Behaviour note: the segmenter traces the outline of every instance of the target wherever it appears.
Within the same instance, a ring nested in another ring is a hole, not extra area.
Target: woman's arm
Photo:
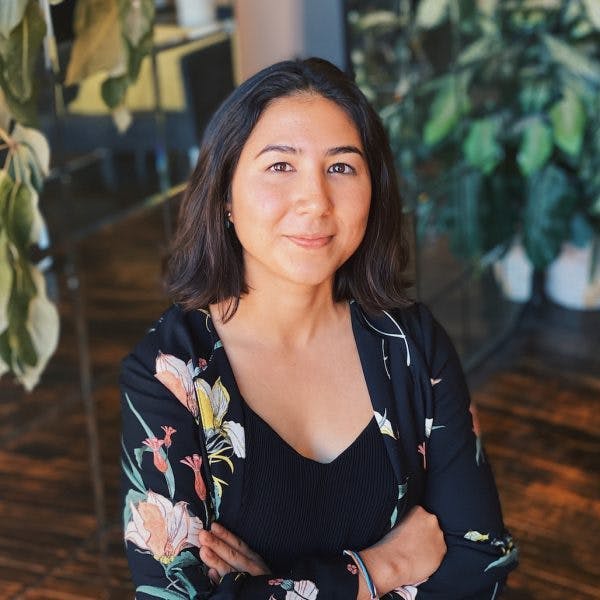
[[[211,520],[209,494],[203,466],[203,443],[194,413],[185,405],[188,392],[193,391],[184,371],[177,371],[182,366],[186,369],[187,353],[166,335],[170,325],[167,319],[155,327],[123,364],[121,379],[122,401],[122,433],[123,519],[127,555],[138,600],[153,598],[179,600],[191,598],[221,600],[299,600],[303,598],[349,600],[357,597],[359,578],[352,568],[349,557],[309,558],[300,561],[287,573],[268,574],[258,571],[253,575],[232,571],[214,584],[215,573],[210,571],[201,557],[201,534]],[[160,355],[160,361],[171,360],[170,371],[157,370],[157,359]]]
[[[424,600],[438,598],[445,600],[471,598],[491,599],[503,586],[507,575],[516,565],[518,553],[503,523],[499,500],[491,469],[483,452],[478,434],[478,425],[471,415],[469,394],[458,356],[447,334],[426,308],[419,305],[423,349],[429,366],[434,395],[434,408],[433,423],[429,425],[430,435],[422,449],[426,466],[426,485],[425,508],[436,515],[444,532],[448,549],[445,558],[437,572],[425,583],[419,587],[418,597]]]
[[[444,556],[446,548],[441,530],[436,517],[419,506],[415,506],[401,523],[374,545],[360,552],[360,556],[375,584],[377,590],[381,596],[401,586],[425,580],[438,568]],[[243,570],[253,574],[260,574],[264,572],[264,563],[244,542],[221,526],[213,526],[211,532],[202,532],[200,536],[203,544],[200,555],[215,577],[221,577],[229,573]],[[359,582],[357,600],[366,600],[370,598],[365,579],[361,575]]]

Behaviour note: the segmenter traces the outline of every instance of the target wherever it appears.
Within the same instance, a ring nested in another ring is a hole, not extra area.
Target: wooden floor
[[[74,305],[63,274],[57,278],[63,327],[60,345],[39,387],[29,396],[5,378],[0,383],[0,598],[52,600],[133,598],[122,549],[118,501],[119,414],[116,375],[118,362],[167,304],[159,288],[159,255],[164,241],[158,210],[91,238],[79,247],[94,378],[94,390],[107,524],[99,536],[90,473],[90,442],[79,387],[77,339],[73,322]],[[600,313],[575,313],[543,304],[527,311],[517,331],[493,358],[471,375],[472,394],[479,406],[488,455],[494,466],[507,523],[520,543],[522,555],[520,569],[512,575],[506,599],[600,599]]]

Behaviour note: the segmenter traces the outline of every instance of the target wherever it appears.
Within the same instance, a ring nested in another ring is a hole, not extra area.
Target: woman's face
[[[231,220],[243,249],[246,280],[252,290],[274,279],[309,286],[330,285],[337,270],[357,249],[365,233],[371,200],[371,182],[363,146],[357,128],[345,112],[335,103],[318,95],[305,93],[275,100],[265,109],[244,146],[232,180]]]

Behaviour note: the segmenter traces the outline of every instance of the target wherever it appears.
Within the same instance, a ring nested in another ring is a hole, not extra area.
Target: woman
[[[401,210],[390,149],[378,117],[353,82],[327,61],[313,59],[275,64],[247,80],[225,102],[207,127],[196,168],[184,199],[168,269],[169,288],[175,302],[123,363],[123,451],[125,540],[138,598],[284,599],[451,598],[494,598],[516,562],[516,552],[503,524],[494,482],[473,429],[468,394],[457,356],[447,336],[424,306],[407,301],[402,275],[407,259],[401,231]]]

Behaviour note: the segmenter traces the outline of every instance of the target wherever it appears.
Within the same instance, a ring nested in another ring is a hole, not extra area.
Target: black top
[[[330,463],[322,463],[302,456],[284,440],[258,415],[244,402],[246,418],[246,467],[242,497],[242,505],[236,530],[239,535],[275,571],[288,570],[300,557],[321,554],[328,555],[341,553],[345,549],[360,550],[374,544],[389,531],[391,517],[397,501],[395,477],[376,421],[373,417],[355,440]]]

